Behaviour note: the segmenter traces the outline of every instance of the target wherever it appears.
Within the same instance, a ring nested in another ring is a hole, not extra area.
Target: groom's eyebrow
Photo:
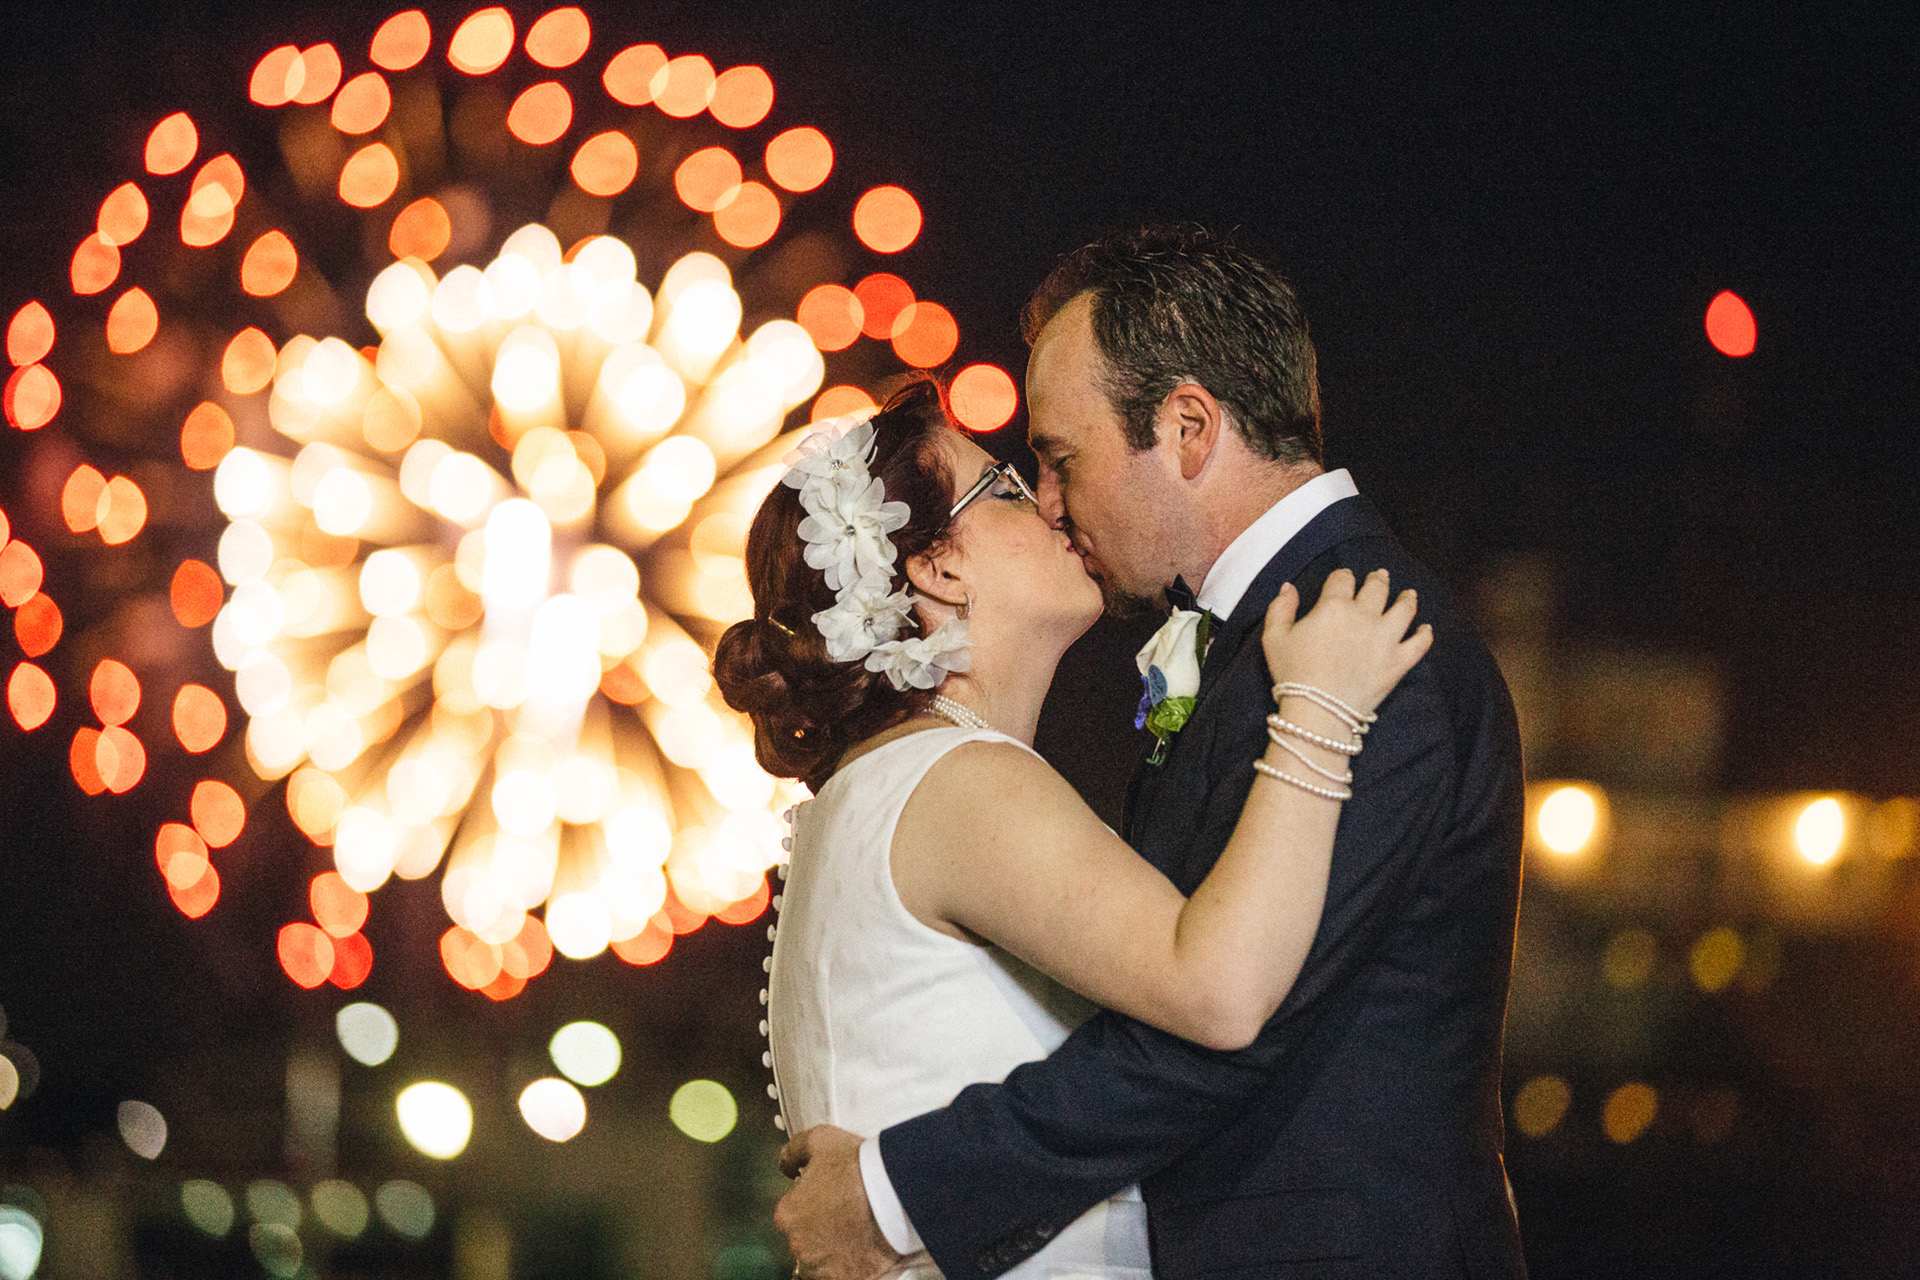
[[[1043,458],[1057,453],[1059,449],[1059,442],[1044,433],[1030,433],[1028,438],[1029,446],[1035,453]]]

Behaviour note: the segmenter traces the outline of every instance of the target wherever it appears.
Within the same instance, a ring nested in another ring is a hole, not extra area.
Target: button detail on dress
[[[771,956],[763,958],[762,966],[764,971],[770,973],[773,961]]]
[[[771,905],[776,912],[780,911],[783,906],[783,895],[775,894],[771,900]]]
[[[774,1127],[782,1132],[786,1131],[786,1124],[783,1116],[776,1114],[773,1119]]]
[[[765,1037],[769,1035],[770,1028],[768,1020],[762,1019],[759,1024],[759,1034]]]
[[[772,1065],[772,1056],[769,1050],[762,1054],[762,1061],[763,1067],[771,1069]]]
[[[775,941],[777,936],[777,926],[769,924],[767,931],[767,935],[769,942]]]
[[[767,1092],[770,1099],[778,1100],[780,1096],[778,1085],[770,1083],[767,1087]]]
[[[767,989],[763,988],[759,993],[759,1002],[764,1006],[768,1004],[769,1000],[769,993]]]

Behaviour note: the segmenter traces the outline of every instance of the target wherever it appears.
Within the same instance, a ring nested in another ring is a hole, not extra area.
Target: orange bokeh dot
[[[39,591],[43,580],[43,567],[39,557],[30,547],[16,539],[7,543],[0,551],[0,602],[11,608],[18,608]]]
[[[519,994],[526,986],[525,980],[517,978],[505,971],[504,966],[499,974],[490,982],[481,987],[480,991],[490,999],[497,1002],[508,1000]]]
[[[81,464],[71,473],[63,487],[61,495],[61,509],[63,519],[70,531],[82,534],[98,527],[106,484],[106,478],[92,466]]]
[[[1705,315],[1705,330],[1712,345],[1724,355],[1738,358],[1753,354],[1757,340],[1757,328],[1754,316],[1745,301],[1732,291],[1722,291],[1712,299]]]
[[[221,377],[226,389],[237,395],[251,394],[267,386],[276,371],[277,353],[271,340],[261,329],[250,327],[235,335],[224,351],[221,364]]]
[[[83,792],[88,795],[98,795],[106,790],[106,783],[101,777],[97,762],[97,749],[100,738],[100,731],[89,727],[83,727],[76,731],[69,753],[70,772]]]
[[[594,136],[582,145],[571,163],[571,175],[583,191],[596,196],[614,196],[625,190],[633,181],[638,169],[638,154],[634,144],[623,132],[612,130]]]
[[[648,690],[642,677],[627,662],[618,662],[603,672],[599,687],[602,694],[615,703],[627,706],[637,705],[648,696]]]
[[[224,603],[224,585],[218,573],[208,565],[195,559],[182,561],[172,578],[170,588],[170,603],[176,619],[185,627],[196,628],[211,622]]]
[[[106,324],[106,339],[109,350],[116,354],[129,354],[144,348],[157,333],[159,320],[156,307],[151,298],[142,288],[134,287],[123,293],[110,310]]]
[[[240,279],[243,290],[252,296],[263,297],[274,296],[288,287],[298,271],[298,253],[289,238],[277,229],[266,232],[256,240],[246,253],[241,266]]]
[[[957,323],[947,309],[936,303],[917,301],[902,310],[893,322],[891,342],[895,353],[905,363],[916,368],[929,368],[950,358],[957,346],[959,338]]]
[[[188,752],[198,754],[211,749],[221,741],[227,731],[228,719],[225,705],[216,693],[205,686],[189,683],[181,686],[176,695],[172,713],[172,723],[178,740]]]
[[[716,78],[712,65],[703,55],[691,54],[672,58],[652,77],[651,88],[654,105],[667,115],[678,118],[689,118],[706,109],[713,100]]]
[[[370,976],[374,958],[370,942],[361,934],[356,932],[334,939],[334,962],[327,980],[338,989],[349,990],[359,986]]]
[[[742,183],[742,169],[737,159],[726,148],[715,146],[696,151],[683,160],[676,170],[674,179],[676,192],[687,206],[701,212],[713,213]]]
[[[89,691],[91,705],[102,723],[110,726],[123,724],[135,714],[140,703],[141,691],[138,679],[126,665],[114,659],[104,659],[97,664],[90,680]]]
[[[469,75],[483,75],[493,71],[503,64],[512,51],[514,40],[514,26],[512,18],[506,8],[494,7],[478,11],[470,16],[457,28],[449,46],[448,59],[455,68]]]
[[[423,262],[431,262],[446,250],[451,240],[452,231],[451,220],[445,208],[433,197],[425,197],[411,203],[396,216],[388,237],[389,251],[397,258],[413,257]]]
[[[209,400],[197,406],[187,416],[181,431],[181,454],[186,467],[195,470],[209,470],[217,466],[233,446],[235,438],[233,420],[221,407]]]
[[[339,85],[342,73],[342,64],[334,45],[323,43],[307,49],[300,57],[301,70],[299,87],[291,92],[291,101],[303,105],[313,105],[324,101]]]
[[[295,983],[306,989],[316,988],[326,981],[333,968],[335,956],[333,941],[319,927],[303,922],[295,922],[285,926],[279,931],[276,950],[282,968]]]
[[[147,200],[139,187],[128,181],[110,193],[103,202],[97,218],[97,232],[102,239],[117,246],[127,245],[139,237],[147,226],[150,212]]]
[[[422,10],[414,9],[397,14],[387,20],[377,31],[370,46],[370,60],[387,71],[404,71],[418,64],[427,54],[431,41],[430,23]]]
[[[194,828],[211,847],[222,848],[236,839],[244,828],[246,812],[244,803],[234,789],[224,782],[208,779],[196,784],[190,802],[190,812]]]
[[[823,133],[813,127],[798,127],[775,136],[766,146],[765,161],[768,174],[779,186],[794,192],[810,191],[821,185],[830,174],[834,158],[832,146]]]
[[[1018,406],[1017,388],[1011,376],[997,366],[982,363],[968,366],[955,375],[949,390],[949,403],[953,414],[963,427],[976,432],[992,431],[1004,426],[1012,417]]]
[[[653,98],[652,79],[668,64],[664,52],[658,45],[644,44],[625,48],[610,61],[602,76],[603,84],[610,96],[624,105],[639,106],[649,103]]]
[[[855,294],[841,285],[830,283],[817,286],[804,295],[796,310],[796,321],[808,331],[817,348],[826,352],[839,351],[851,345],[860,335],[864,317],[864,308]]]
[[[743,129],[759,123],[770,112],[774,99],[774,87],[770,77],[764,69],[750,65],[730,68],[717,77],[709,110],[715,119],[729,127]]]
[[[853,219],[854,230],[863,244],[877,252],[892,253],[900,251],[912,244],[921,230],[922,216],[918,203],[908,192],[896,186],[881,186],[869,190],[856,204]]]
[[[11,525],[4,512],[0,510],[0,547],[4,547],[11,536]]]
[[[170,885],[187,886],[197,882],[209,860],[206,845],[195,832],[183,824],[170,822],[162,825],[157,833],[155,843],[155,858],[162,875]]]
[[[585,13],[576,6],[551,11],[537,20],[529,30],[525,39],[525,48],[529,57],[539,65],[556,69],[572,65],[585,54],[591,42],[591,26]]]
[[[182,886],[168,881],[169,897],[180,911],[190,919],[198,919],[207,914],[217,902],[220,894],[221,883],[217,872],[209,862],[202,865],[199,877],[190,885]]]
[[[368,445],[382,452],[394,452],[406,448],[418,437],[424,419],[417,401],[403,390],[383,386],[371,396],[363,413],[362,434]]]
[[[571,125],[573,114],[572,100],[566,89],[558,83],[549,81],[531,86],[517,97],[509,110],[507,120],[509,129],[516,138],[530,145],[546,145],[560,138]]]
[[[875,408],[875,402],[867,392],[860,388],[849,385],[839,385],[826,389],[816,399],[810,412],[810,421],[816,422]]]
[[[51,650],[57,643],[63,630],[63,618],[56,604],[44,594],[36,594],[21,605],[15,615],[14,628],[17,640],[27,657],[38,657]]]
[[[117,796],[136,786],[144,774],[146,763],[146,753],[139,739],[123,727],[110,726],[102,730],[93,747],[98,774],[106,789]]]
[[[630,965],[641,966],[653,964],[664,958],[670,951],[674,936],[672,930],[651,919],[641,932],[628,939],[613,942],[610,947],[619,958]]]
[[[15,367],[38,362],[50,352],[55,341],[56,329],[51,315],[43,305],[36,300],[23,305],[15,314],[8,326],[6,343],[9,360]]]
[[[100,505],[99,532],[104,543],[111,546],[124,544],[137,535],[145,524],[149,511],[144,493],[135,482],[125,476],[114,476],[107,484]]]
[[[55,709],[57,698],[55,687],[50,677],[40,668],[29,662],[22,662],[16,666],[9,679],[7,693],[9,710],[21,728],[30,732],[45,723]]]
[[[316,844],[325,846],[333,844],[332,833],[340,815],[348,805],[349,798],[344,788],[328,774],[312,768],[301,768],[289,778],[285,795],[286,806],[296,825]]]
[[[684,935],[698,931],[709,917],[707,913],[688,906],[669,888],[662,910],[655,918],[664,917],[673,934]]]
[[[365,893],[353,888],[334,870],[317,875],[310,884],[309,903],[315,920],[326,933],[335,938],[343,938],[358,931],[368,918],[370,901]]]
[[[198,131],[191,118],[184,112],[177,112],[158,123],[150,133],[145,146],[144,163],[148,172],[157,176],[167,176],[181,171],[192,161],[198,149]]]
[[[120,253],[116,246],[95,233],[83,240],[74,253],[70,267],[70,279],[73,290],[77,295],[88,296],[102,292],[118,277],[120,266]]]
[[[62,402],[62,389],[56,376],[42,364],[29,364],[18,369],[10,376],[0,397],[7,420],[18,429],[31,432],[45,425],[57,414]]]
[[[503,972],[523,981],[539,976],[550,964],[554,952],[550,936],[543,922],[536,917],[528,915],[516,936],[500,946],[501,965]]]
[[[715,918],[725,923],[738,926],[748,924],[759,918],[766,910],[770,901],[770,887],[763,876],[753,893],[727,906],[715,914]]]
[[[374,208],[392,196],[398,185],[400,175],[397,158],[387,144],[375,142],[355,153],[343,167],[338,186],[340,198],[347,204],[360,208]]]
[[[342,87],[330,110],[330,120],[335,129],[347,135],[361,135],[372,131],[385,122],[391,109],[391,93],[384,77],[377,72],[369,71],[356,76]]]
[[[467,929],[456,925],[445,932],[440,939],[440,950],[443,964],[449,974],[457,983],[471,990],[478,990],[496,979],[501,971],[501,958],[498,950]]]
[[[862,306],[864,314],[862,331],[866,336],[879,340],[891,340],[894,323],[902,311],[916,300],[911,287],[900,277],[887,273],[875,273],[861,280],[853,289]]]
[[[758,182],[748,181],[737,187],[729,198],[713,213],[716,232],[728,243],[741,248],[756,248],[771,239],[778,230],[781,214],[779,199],[769,188]]]
[[[244,194],[245,184],[244,175],[237,161],[230,155],[223,154],[207,162],[196,175],[192,183],[189,197],[181,217],[182,242],[191,247],[205,247],[218,242],[231,230],[236,210]]]
[[[295,91],[304,85],[306,70],[299,50],[294,44],[275,47],[259,60],[249,80],[249,99],[260,106],[281,107],[291,100]]]

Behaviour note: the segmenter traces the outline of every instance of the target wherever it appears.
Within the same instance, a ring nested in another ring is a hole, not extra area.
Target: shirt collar
[[[1339,469],[1316,476],[1284,496],[1241,533],[1214,562],[1196,596],[1199,606],[1222,618],[1230,616],[1257,575],[1280,550],[1321,512],[1336,502],[1357,495],[1357,488],[1348,470]]]

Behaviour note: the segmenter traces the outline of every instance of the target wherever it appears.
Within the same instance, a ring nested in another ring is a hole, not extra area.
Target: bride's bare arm
[[[894,881],[907,908],[933,927],[985,937],[1099,1004],[1210,1047],[1233,1050],[1250,1044],[1290,990],[1308,953],[1322,911],[1340,802],[1259,773],[1226,850],[1190,900],[1100,822],[1062,778],[1030,753],[1005,743],[971,743],[947,755],[920,784],[902,815],[891,852]],[[1376,706],[1431,645],[1427,627],[1406,636],[1415,611],[1411,591],[1387,607],[1389,588],[1384,570],[1356,589],[1350,572],[1331,575],[1314,611],[1296,622],[1297,595],[1287,586],[1268,613],[1263,643],[1274,679],[1316,685],[1366,713]],[[1341,722],[1308,699],[1288,697],[1281,710],[1288,719],[1327,737],[1347,737]],[[1331,785],[1277,745],[1267,747],[1267,764],[1331,790]],[[1289,742],[1336,775],[1348,758],[1299,738]]]

